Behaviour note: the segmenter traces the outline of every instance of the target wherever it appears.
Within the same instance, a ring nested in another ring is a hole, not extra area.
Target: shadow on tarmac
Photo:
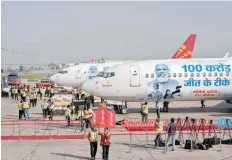
[[[51,154],[65,157],[77,158],[79,159],[88,160],[92,158],[88,157],[85,157],[76,155],[61,153],[49,153]]]

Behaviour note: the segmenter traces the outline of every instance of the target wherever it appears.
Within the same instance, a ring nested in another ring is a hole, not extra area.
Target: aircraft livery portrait
[[[147,99],[161,100],[162,99],[173,99],[175,94],[175,96],[180,96],[180,90],[181,86],[179,86],[179,82],[178,81],[173,79],[169,79],[170,70],[168,65],[164,64],[157,64],[154,71],[157,79],[154,80],[148,83],[148,87],[147,94],[148,92]]]
[[[98,68],[95,66],[90,66],[89,71],[88,79],[91,79],[96,76],[98,72]]]

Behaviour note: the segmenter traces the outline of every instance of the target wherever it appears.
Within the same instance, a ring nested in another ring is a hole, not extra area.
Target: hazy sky
[[[225,52],[232,52],[232,2],[76,2],[44,2],[2,2],[2,47],[11,51],[2,51],[2,62],[9,63],[37,63],[60,62],[77,62],[79,58],[84,61],[94,58],[117,59],[151,59],[170,58],[191,33],[196,33],[197,35],[193,57],[222,57]],[[21,52],[12,52],[11,50],[17,50]],[[23,59],[22,55],[26,56]]]

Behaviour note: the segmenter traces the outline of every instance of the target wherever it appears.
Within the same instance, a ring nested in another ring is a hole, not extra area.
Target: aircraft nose
[[[83,84],[81,88],[88,93],[91,94],[95,95],[96,91],[95,90],[97,86],[96,82],[92,80],[89,80],[87,81]]]
[[[55,74],[51,76],[50,79],[53,83],[57,83],[59,79],[59,75],[57,74]]]

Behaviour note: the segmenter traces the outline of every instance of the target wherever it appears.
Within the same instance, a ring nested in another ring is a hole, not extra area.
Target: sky
[[[232,2],[150,2],[83,2],[77,1],[65,2],[47,2],[43,1],[37,2],[28,2],[2,2],[1,10],[2,18],[1,29],[2,39],[2,63],[7,64],[43,64],[52,62],[57,63],[63,63],[83,61],[87,61],[103,58],[113,60],[138,60],[171,58],[172,56],[191,33],[197,34],[197,37],[193,54],[193,58],[212,57],[222,57],[227,52],[232,52]]]

